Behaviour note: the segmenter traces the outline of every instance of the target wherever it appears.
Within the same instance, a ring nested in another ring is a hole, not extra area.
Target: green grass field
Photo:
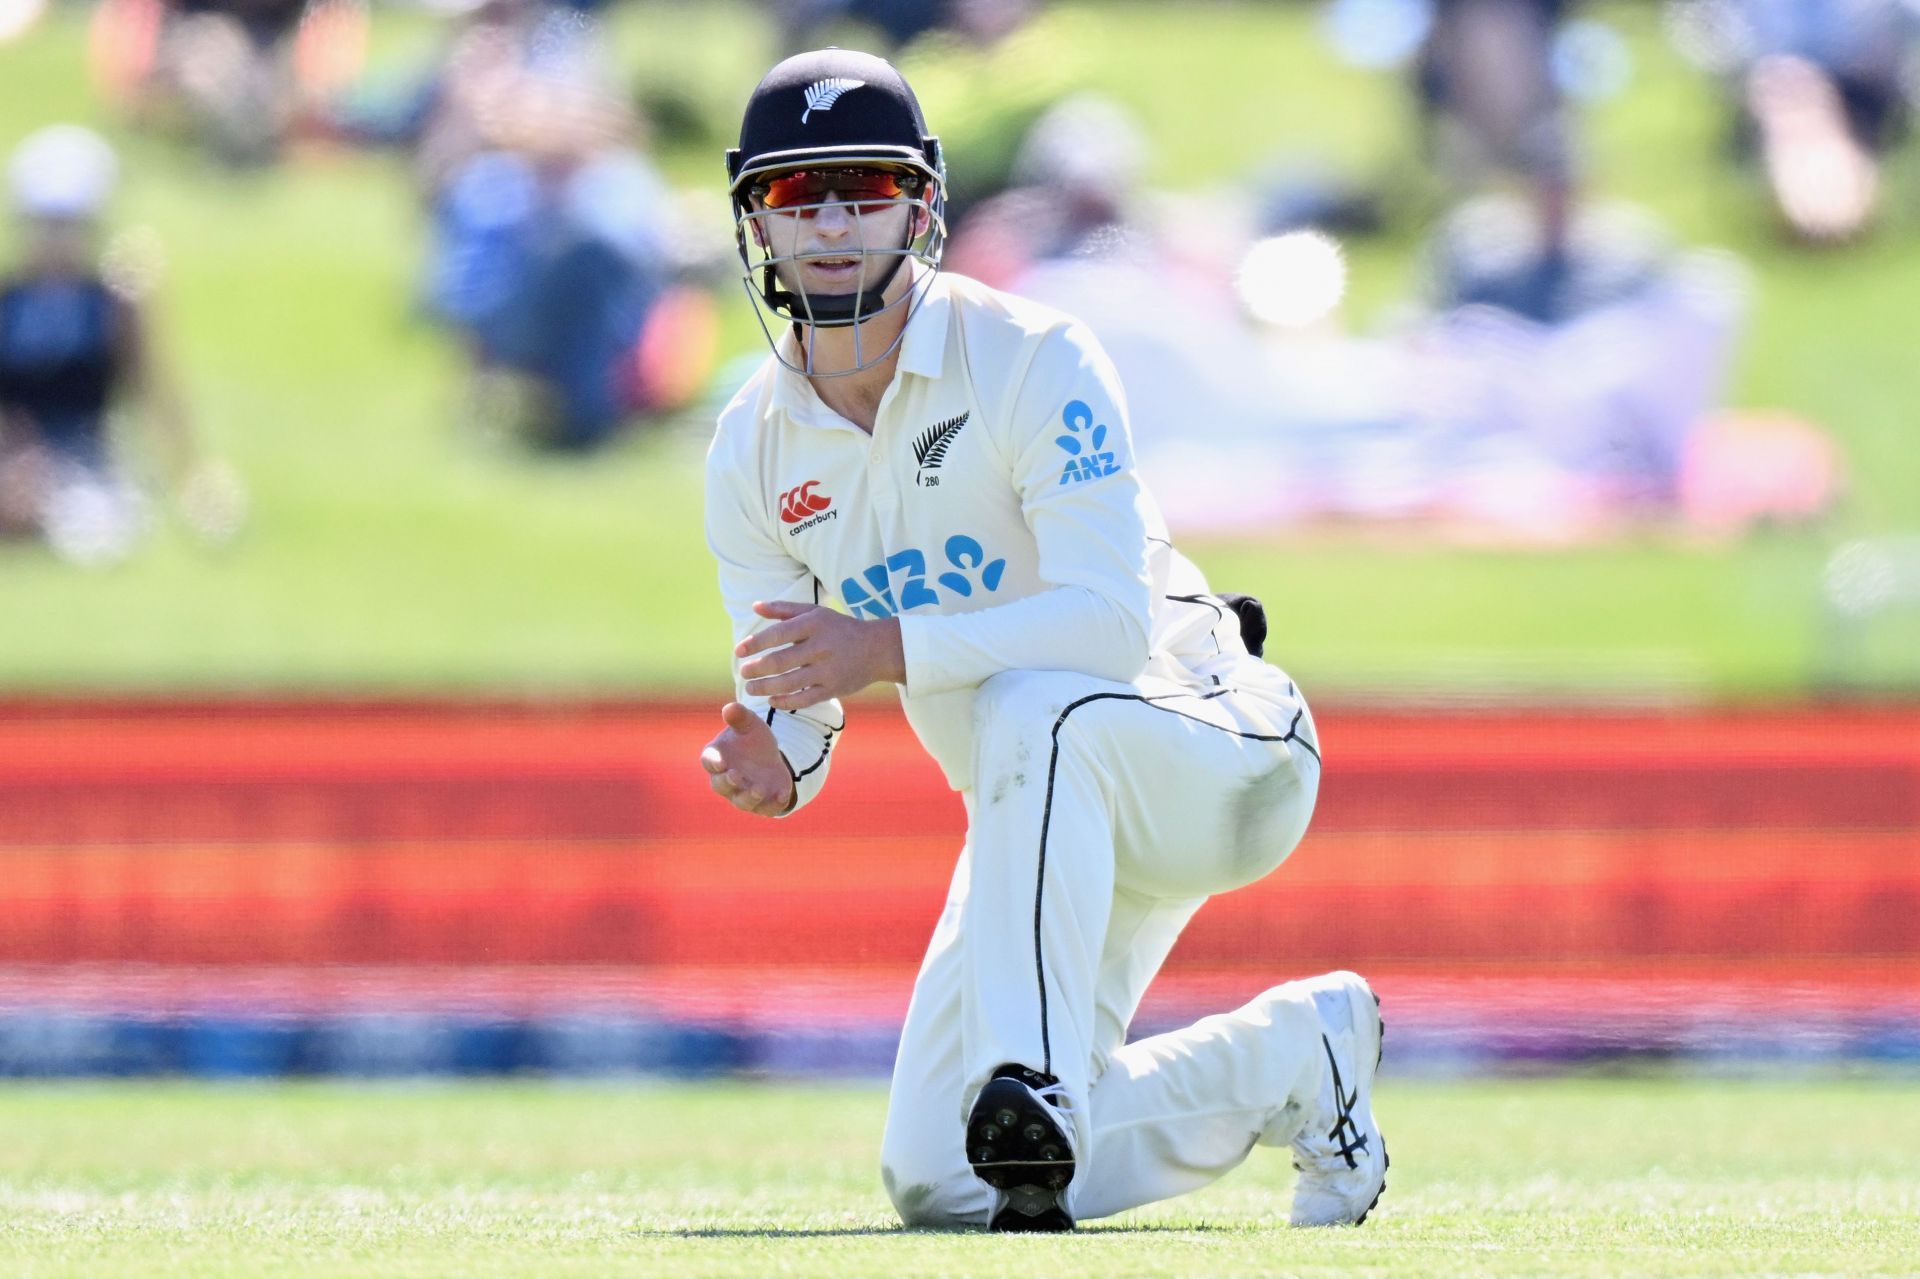
[[[119,133],[128,172],[118,222],[157,231],[170,264],[155,306],[201,436],[238,466],[254,492],[255,518],[235,546],[210,554],[169,528],[130,562],[100,574],[78,573],[28,546],[0,546],[7,616],[0,689],[384,689],[633,692],[715,686],[724,680],[724,627],[698,522],[700,423],[581,464],[542,463],[481,439],[460,414],[458,358],[410,313],[422,240],[415,198],[395,158],[324,154],[257,176],[225,174],[169,142]],[[1511,688],[1637,696],[1786,694],[1852,676],[1920,686],[1920,617],[1870,635],[1841,670],[1821,620],[1818,573],[1832,549],[1855,536],[1913,528],[1920,512],[1920,450],[1913,447],[1912,299],[1920,293],[1914,165],[1905,159],[1890,176],[1886,232],[1842,253],[1807,253],[1782,246],[1746,180],[1722,163],[1713,87],[1660,42],[1651,6],[1595,5],[1630,37],[1637,62],[1632,90],[1584,116],[1595,191],[1652,205],[1683,242],[1731,246],[1756,272],[1755,309],[1734,377],[1734,404],[1804,413],[1835,432],[1854,476],[1844,505],[1823,525],[1707,547],[1655,532],[1612,547],[1561,554],[1463,549],[1320,534],[1191,545],[1219,584],[1285,602],[1273,651],[1312,690]],[[1140,111],[1155,147],[1155,179],[1183,191],[1241,179],[1277,150],[1305,147],[1362,178],[1417,171],[1400,81],[1337,66],[1314,32],[1312,6],[1092,4],[1049,5],[1029,33],[1001,52],[908,63],[960,172],[1002,148],[1009,123],[1056,91],[1101,88]],[[696,7],[647,2],[616,9],[616,41],[638,96],[675,98],[689,123],[664,139],[663,161],[676,182],[704,193],[723,238],[718,154],[744,93],[773,55],[764,24],[732,1]],[[109,120],[86,86],[81,11],[63,6],[29,37],[0,51],[0,149],[51,119]],[[1363,328],[1416,289],[1417,218],[1353,247],[1350,316]],[[375,65],[390,68],[434,43],[420,16],[380,10]],[[745,352],[760,340],[741,303],[728,309],[727,349]]]
[[[1270,1275],[1912,1275],[1920,1258],[1920,1092],[1909,1082],[1680,1082],[1613,1079],[1385,1086],[1378,1110],[1395,1157],[1388,1195],[1363,1229],[1296,1233],[1284,1225],[1291,1173],[1282,1152],[1263,1150],[1217,1187],[1057,1238],[903,1232],[878,1187],[877,1150],[884,1100],[875,1087],[471,1085],[242,1087],[8,1084],[0,1096],[0,1272],[21,1279],[114,1276],[262,1279],[273,1276],[1008,1276],[1014,1279]]]

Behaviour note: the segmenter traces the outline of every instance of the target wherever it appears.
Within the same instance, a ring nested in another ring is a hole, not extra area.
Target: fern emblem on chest
[[[806,124],[813,110],[830,111],[842,95],[865,84],[862,80],[845,77],[831,77],[814,83],[805,90],[805,108],[802,115],[802,125]]]
[[[950,446],[971,415],[969,411],[932,426],[914,441],[913,448],[919,470],[916,476],[916,484],[925,487],[938,487],[939,477],[930,473],[938,470],[943,464]]]

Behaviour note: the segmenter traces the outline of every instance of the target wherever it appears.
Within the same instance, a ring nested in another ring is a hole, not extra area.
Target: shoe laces
[[[1079,1106],[1065,1086],[1058,1081],[1031,1088],[1035,1096],[1053,1108],[1061,1117],[1061,1127],[1077,1156],[1077,1119],[1079,1115]]]

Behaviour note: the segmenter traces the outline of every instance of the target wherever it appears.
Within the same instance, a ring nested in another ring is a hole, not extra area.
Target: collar
[[[897,372],[907,372],[929,378],[938,378],[943,371],[952,303],[949,294],[949,278],[944,272],[936,272],[928,284],[921,304],[910,318],[902,341]]]

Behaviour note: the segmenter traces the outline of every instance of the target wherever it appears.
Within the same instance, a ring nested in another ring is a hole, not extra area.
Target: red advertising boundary
[[[743,817],[710,798],[694,760],[717,720],[708,703],[14,701],[0,703],[0,962],[15,964],[624,964],[651,968],[911,965],[937,912],[962,826],[960,810],[891,703],[856,703],[824,798],[780,824]],[[1701,711],[1476,710],[1398,714],[1339,707],[1318,710],[1328,767],[1315,827],[1289,864],[1261,885],[1210,904],[1176,954],[1173,967],[1308,967],[1332,962],[1626,964],[1665,960],[1920,960],[1920,707],[1795,706]]]

